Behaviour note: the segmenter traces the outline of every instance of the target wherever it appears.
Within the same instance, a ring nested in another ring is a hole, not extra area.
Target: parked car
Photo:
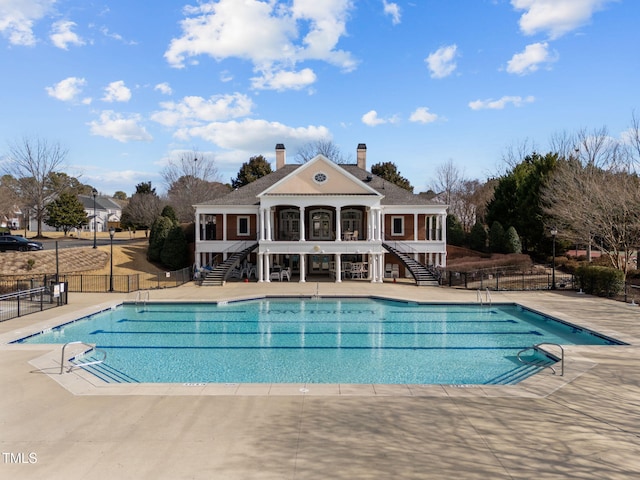
[[[42,250],[44,245],[41,242],[33,241],[27,239],[21,236],[13,235],[0,235],[0,252],[4,252],[8,250],[21,251],[29,251]]]

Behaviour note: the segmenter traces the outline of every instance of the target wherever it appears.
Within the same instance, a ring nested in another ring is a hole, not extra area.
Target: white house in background
[[[95,195],[95,209],[94,206],[94,196],[90,195],[78,195],[78,198],[83,205],[84,209],[87,214],[89,220],[89,224],[83,227],[83,231],[93,232],[94,230],[98,232],[104,232],[108,231],[110,226],[118,227],[120,222],[122,213],[122,207],[111,197]]]
[[[229,278],[255,277],[257,281],[296,280],[304,282],[311,278],[328,277],[337,282],[353,279],[366,279],[372,282],[382,282],[385,278],[414,277],[418,284],[432,284],[434,267],[444,267],[446,263],[446,205],[431,202],[367,171],[366,162],[366,144],[357,145],[357,164],[339,165],[320,155],[302,165],[287,165],[285,146],[279,143],[276,147],[276,171],[221,197],[194,206],[196,210],[195,268],[199,270],[207,267],[205,284],[221,284]]]

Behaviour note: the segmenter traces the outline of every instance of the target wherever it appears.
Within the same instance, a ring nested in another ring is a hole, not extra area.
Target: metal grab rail
[[[107,355],[106,351],[96,348],[96,345],[80,341],[76,341],[72,342],[68,342],[62,347],[61,360],[60,374],[62,374],[64,369],[64,355],[66,347],[70,345],[74,345],[81,344],[90,348],[81,354],[84,355],[92,350],[103,353],[103,358],[100,360],[76,364],[70,364],[67,373],[71,372],[74,368],[92,365],[99,364],[103,363]]]
[[[488,288],[486,290],[486,302],[490,307],[492,303],[492,300],[490,292]],[[477,300],[480,305],[483,305],[482,294],[482,293],[481,289],[477,289]]]
[[[521,354],[531,349],[542,352],[547,355],[551,355],[541,348],[542,345],[558,347],[560,350],[560,358],[554,355],[552,355],[555,358],[560,361],[560,372],[559,376],[564,376],[564,349],[561,345],[554,343],[540,343],[520,350],[517,354],[517,359],[522,363],[526,365],[541,366],[539,363],[526,361],[521,358]],[[551,369],[554,375],[558,375],[553,365],[544,365],[545,368]]]

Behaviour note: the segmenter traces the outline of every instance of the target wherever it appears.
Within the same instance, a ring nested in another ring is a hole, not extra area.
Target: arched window
[[[320,209],[310,211],[310,240],[332,240],[332,235],[333,231],[332,224],[333,212],[329,210]]]
[[[279,228],[279,238],[282,240],[299,240],[300,236],[300,215],[298,209],[289,208],[280,211]]]
[[[341,211],[341,229],[343,234],[348,233],[358,232],[358,236],[361,237],[363,233],[362,215],[362,211],[357,209],[345,209]]]

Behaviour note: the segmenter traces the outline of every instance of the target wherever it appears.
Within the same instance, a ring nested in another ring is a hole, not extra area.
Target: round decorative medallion
[[[327,176],[326,174],[322,172],[317,172],[314,177],[314,181],[317,183],[322,183],[326,181],[327,180]]]

